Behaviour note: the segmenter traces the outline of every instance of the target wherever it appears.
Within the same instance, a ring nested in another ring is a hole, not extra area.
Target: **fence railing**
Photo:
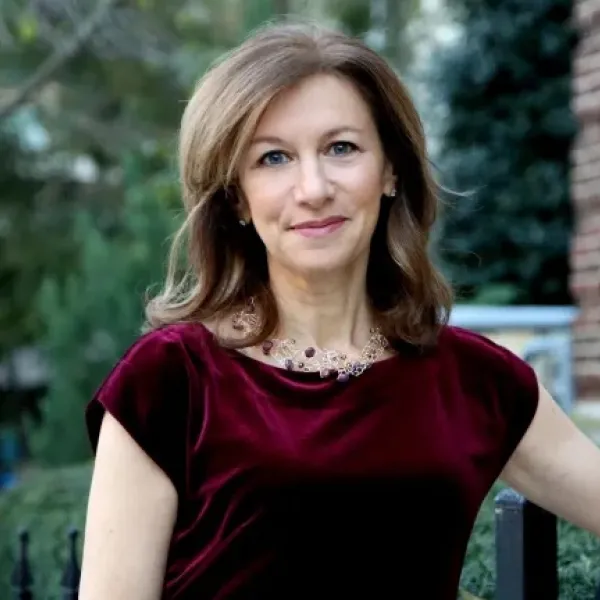
[[[33,590],[35,579],[34,573],[29,556],[29,532],[25,528],[18,533],[18,552],[11,578],[12,600],[35,600]],[[60,584],[61,590],[60,600],[78,600],[80,576],[80,568],[78,560],[77,543],[79,533],[76,528],[71,528],[67,534],[69,549],[67,561],[64,567]]]
[[[553,600],[558,599],[557,544],[557,520],[555,516],[529,501],[509,487],[498,494],[495,505],[496,545],[496,600],[532,600],[536,599]]]
[[[494,600],[557,600],[559,596],[559,583],[557,563],[558,545],[556,516],[527,500],[511,488],[503,489],[496,497],[495,505],[496,588]],[[582,598],[579,600],[600,600],[600,582],[593,598]]]

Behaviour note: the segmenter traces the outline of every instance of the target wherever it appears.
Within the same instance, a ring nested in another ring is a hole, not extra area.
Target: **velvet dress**
[[[436,348],[424,353],[402,352],[376,363],[362,375],[347,382],[320,378],[319,374],[288,371],[221,347],[211,333],[201,324],[177,324],[142,335],[118,361],[87,406],[86,417],[89,435],[95,450],[104,411],[109,411],[172,481],[180,501],[165,573],[163,598],[169,600],[291,600],[329,598],[455,600],[466,547],[479,507],[532,421],[538,402],[538,383],[533,369],[514,354],[476,333],[451,326],[443,327]]]

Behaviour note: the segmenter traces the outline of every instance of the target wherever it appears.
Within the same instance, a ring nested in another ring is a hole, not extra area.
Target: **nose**
[[[304,204],[314,208],[318,208],[328,200],[332,194],[332,186],[322,163],[316,157],[298,161],[298,173],[295,188],[295,200],[300,204]]]

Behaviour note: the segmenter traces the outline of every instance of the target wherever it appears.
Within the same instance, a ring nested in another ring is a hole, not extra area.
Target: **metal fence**
[[[559,584],[557,564],[557,518],[551,513],[530,502],[510,488],[500,492],[496,498],[495,510],[496,582],[495,600],[557,600],[559,596]],[[579,600],[600,600],[600,583],[594,598],[582,598]]]
[[[23,528],[18,535],[18,551],[11,577],[12,600],[35,600],[33,590],[35,579],[35,572],[29,557],[29,532]],[[77,548],[77,542],[80,532],[75,528],[71,528],[66,536],[69,547],[68,557],[64,567],[60,583],[61,591],[60,600],[77,600],[79,592],[80,570]]]

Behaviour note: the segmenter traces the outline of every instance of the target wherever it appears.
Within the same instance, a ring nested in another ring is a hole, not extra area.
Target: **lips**
[[[324,219],[318,220],[312,220],[303,222],[293,226],[292,229],[296,230],[307,229],[320,229],[343,223],[346,219],[340,216],[335,216]]]
[[[319,238],[325,238],[342,227],[347,220],[346,218],[339,216],[334,216],[323,219],[307,221],[297,224],[290,229],[305,238],[310,238],[314,239]]]

